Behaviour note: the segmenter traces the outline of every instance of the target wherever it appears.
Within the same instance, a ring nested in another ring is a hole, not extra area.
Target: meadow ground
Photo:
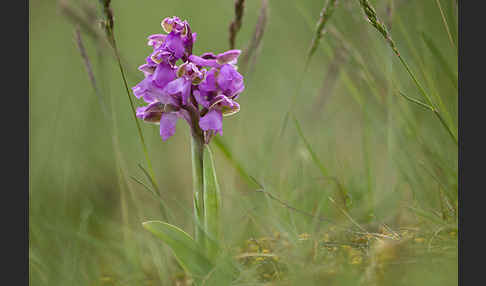
[[[457,285],[458,271],[457,223],[458,189],[457,103],[458,99],[457,38],[457,2],[453,0],[394,0],[370,1],[379,19],[386,25],[403,61],[397,56],[383,37],[367,20],[359,0],[340,0],[325,26],[325,31],[307,67],[306,62],[321,10],[327,1],[268,0],[263,37],[256,50],[251,44],[262,9],[262,0],[247,0],[240,30],[236,37],[235,47],[242,50],[253,49],[252,55],[239,70],[245,75],[246,89],[239,99],[242,111],[224,121],[224,135],[211,143],[222,196],[223,244],[241,270],[233,285]],[[177,263],[168,247],[141,226],[144,220],[166,220],[193,234],[190,129],[180,121],[175,136],[162,143],[157,126],[141,124],[161,199],[155,198],[139,181],[151,186],[141,167],[147,164],[120,72],[112,50],[89,29],[97,31],[102,13],[98,1],[30,1],[29,50],[30,148],[29,265],[31,285],[190,285],[191,281]],[[210,50],[218,53],[229,49],[228,27],[234,16],[233,0],[193,1],[113,1],[114,31],[129,86],[134,85],[144,77],[137,69],[149,51],[145,41],[148,35],[161,32],[160,22],[164,17],[176,15],[189,21],[198,36],[194,49],[195,55]],[[95,90],[78,47],[76,29],[77,24],[97,83]],[[137,107],[143,103],[133,98]],[[426,98],[416,83],[423,87]]]

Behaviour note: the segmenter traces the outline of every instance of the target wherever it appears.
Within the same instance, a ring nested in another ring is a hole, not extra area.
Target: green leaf
[[[204,148],[203,160],[204,186],[204,224],[207,236],[206,244],[208,255],[211,260],[215,259],[218,253],[218,248],[217,243],[220,231],[220,208],[221,204],[220,191],[213,160],[210,148],[206,145]]]
[[[172,250],[176,258],[182,267],[188,272],[194,276],[194,278],[199,279],[206,276],[213,268],[212,264],[202,252],[200,246],[193,240],[191,236],[179,228],[173,225],[160,221],[148,221],[143,223],[143,227],[155,235],[167,244]]]

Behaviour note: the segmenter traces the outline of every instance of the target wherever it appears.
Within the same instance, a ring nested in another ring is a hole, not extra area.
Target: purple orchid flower
[[[241,108],[235,100],[244,90],[243,76],[237,70],[236,64],[241,50],[230,50],[220,54],[205,53],[200,56],[193,55],[192,51],[197,34],[192,32],[188,23],[174,16],[165,18],[161,23],[162,28],[168,34],[154,34],[148,37],[147,44],[153,48],[153,52],[146,59],[146,63],[137,68],[144,73],[145,78],[131,89],[137,98],[143,98],[149,105],[137,108],[136,116],[149,123],[160,124],[160,136],[165,141],[175,133],[177,119],[182,118],[189,124],[194,134],[202,134],[205,144],[209,143],[212,136],[217,133],[222,135],[223,117],[237,113]],[[179,60],[183,60],[181,64],[175,65]]]
[[[232,115],[238,112],[240,108],[239,104],[231,99],[222,94],[220,94],[213,98],[208,109],[209,110],[205,115],[200,118],[199,124],[200,128],[205,131],[213,131],[222,135],[222,120],[223,116],[227,116]]]

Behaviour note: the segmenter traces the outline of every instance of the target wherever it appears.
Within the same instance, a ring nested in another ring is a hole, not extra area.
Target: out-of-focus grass
[[[380,35],[367,23],[357,1],[340,1],[300,86],[305,58],[324,1],[311,1],[268,1],[269,15],[260,53],[245,82],[246,90],[239,99],[242,109],[235,117],[225,119],[223,141],[231,157],[214,147],[217,171],[222,193],[225,243],[237,257],[250,253],[272,254],[239,259],[243,273],[235,284],[258,285],[270,280],[277,285],[321,285],[325,282],[338,285],[457,285],[457,147],[432,113],[405,100],[398,92],[420,99],[420,93]],[[97,48],[97,43],[87,35],[82,35],[102,94],[108,103],[110,118],[105,116],[91,85],[74,39],[72,23],[60,14],[56,1],[30,1],[30,202],[30,277],[32,285],[172,285],[185,279],[170,250],[143,229],[140,222],[163,217],[160,201],[129,177],[134,177],[151,185],[137,164],[146,164],[118,68],[109,50]],[[393,18],[387,19],[387,1],[373,1],[379,16],[392,24],[391,33],[403,57],[444,114],[445,120],[457,130],[457,52],[452,45],[436,1],[394,0]],[[149,51],[145,41],[147,35],[160,32],[160,19],[175,15],[188,20],[198,36],[194,52],[198,54],[207,51],[221,52],[228,49],[228,26],[233,16],[233,1],[114,1],[116,40],[127,70],[129,84],[134,86],[143,76],[135,70]],[[165,143],[161,141],[156,126],[142,124],[160,193],[168,209],[170,221],[189,232],[192,228],[191,212],[191,178],[188,128],[179,122],[176,135]],[[242,50],[252,37],[261,1],[247,1],[241,29],[236,39],[236,47]],[[441,5],[452,39],[457,39],[457,18],[455,2],[442,0]],[[281,138],[279,133],[293,96],[297,98],[291,109],[301,128],[300,133],[291,119]],[[258,193],[250,177],[243,177],[232,162],[236,162],[265,189]],[[315,163],[316,159],[325,167],[327,178]],[[340,182],[347,193],[344,198],[335,180]],[[85,1],[69,1],[77,8]],[[373,235],[352,233],[363,232],[356,224]]]

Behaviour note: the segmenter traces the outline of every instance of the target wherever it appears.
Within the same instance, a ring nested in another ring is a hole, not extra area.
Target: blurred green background
[[[404,99],[398,92],[422,100],[417,88],[379,33],[368,24],[357,0],[340,0],[307,71],[303,73],[305,60],[324,1],[268,0],[267,26],[253,65],[245,71],[245,92],[238,98],[242,110],[236,115],[225,119],[223,141],[236,161],[270,193],[289,205],[312,215],[330,218],[341,226],[354,226],[341,209],[370,232],[378,232],[384,223],[396,232],[408,228],[416,233],[405,254],[399,253],[383,270],[382,278],[374,282],[383,285],[457,285],[457,148],[433,113]],[[94,91],[75,40],[76,19],[68,12],[73,11],[97,27],[96,19],[102,16],[98,1],[46,1],[30,1],[29,37],[30,163],[29,236],[30,281],[32,285],[175,285],[181,271],[168,249],[143,229],[140,223],[150,219],[162,219],[160,203],[130,177],[148,182],[137,165],[146,163],[118,66],[110,49],[81,29],[84,44],[100,89],[101,98]],[[224,237],[228,249],[237,249],[248,239],[285,234],[294,250],[280,256],[286,267],[282,279],[271,279],[275,285],[322,285],[323,281],[332,285],[371,285],[365,278],[374,270],[373,247],[358,266],[329,256],[317,261],[309,259],[307,246],[299,244],[299,235],[305,233],[317,241],[332,227],[293,210],[260,192],[246,182],[217,146],[212,146],[223,197]],[[401,54],[457,135],[457,1],[388,0],[372,2],[379,16],[388,26]],[[176,15],[188,20],[197,37],[193,53],[213,52],[218,53],[228,50],[228,27],[234,16],[233,0],[185,1],[113,1],[112,5],[115,18],[115,35],[131,87],[144,77],[137,69],[151,50],[146,44],[147,35],[161,32],[160,22],[164,17]],[[189,128],[179,120],[176,135],[164,143],[159,136],[157,126],[141,123],[156,178],[169,211],[169,221],[192,233],[192,191]],[[254,32],[263,1],[247,0],[241,29],[236,40],[236,48],[245,50]],[[312,157],[292,118],[284,120],[289,108],[298,120],[305,138],[328,173],[324,176]],[[238,285],[264,285],[253,267],[244,271]]]

